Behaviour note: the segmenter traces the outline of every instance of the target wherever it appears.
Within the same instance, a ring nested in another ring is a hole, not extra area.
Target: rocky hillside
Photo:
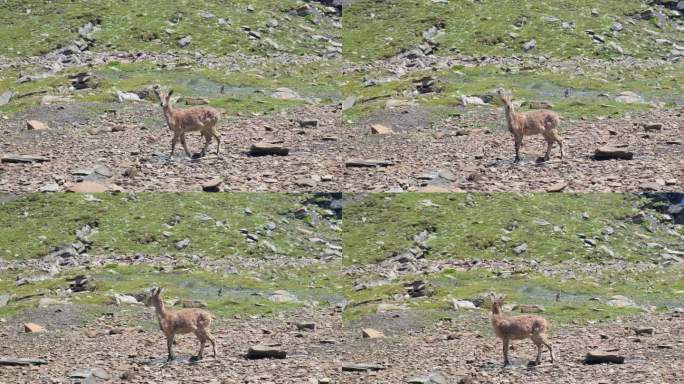
[[[684,4],[677,1],[610,0],[598,2],[586,0],[566,0],[547,2],[504,0],[461,1],[437,0],[392,0],[388,1],[358,0],[345,9],[344,51],[346,56],[355,60],[371,60],[391,57],[397,55],[425,55],[433,53],[443,56],[458,54],[481,56],[543,55],[547,57],[568,58],[576,56],[595,57],[614,57],[629,56],[643,58],[679,57],[684,56],[684,41],[681,36],[684,29]]]
[[[246,194],[33,195],[19,199],[5,196],[0,207],[0,220],[13,224],[2,229],[0,284],[0,382],[17,382],[17,378],[55,382],[160,381],[199,379],[211,383],[421,383],[580,382],[590,376],[603,381],[659,378],[670,383],[681,379],[683,267],[682,194],[575,194],[508,194],[320,194],[316,195]],[[218,356],[195,361],[196,339],[191,335],[178,335],[175,361],[166,363],[166,343],[158,328],[153,309],[142,305],[151,286],[163,286],[168,309],[203,307],[217,315],[211,329],[218,343]],[[506,296],[505,313],[538,313],[549,319],[557,361],[550,365],[546,351],[539,366],[528,365],[535,352],[530,341],[514,342],[511,366],[501,369],[501,345],[489,326],[489,294]],[[605,359],[619,360],[622,365],[582,364],[589,352]]]
[[[684,130],[682,119],[684,72],[684,20],[681,1],[610,1],[422,1],[404,0],[382,1],[358,0],[345,8],[343,38],[346,76],[340,81],[343,97],[343,115],[354,135],[349,147],[358,148],[355,157],[373,153],[373,160],[384,169],[352,168],[348,177],[364,191],[423,191],[427,192],[492,191],[682,191],[682,137]],[[546,143],[533,137],[524,140],[524,162],[512,165],[513,143],[496,90],[502,88],[511,94],[516,112],[548,108],[562,116],[558,129],[564,143],[564,158],[555,147],[550,161],[540,162]],[[620,160],[614,156],[622,149],[628,151]],[[605,151],[611,152],[610,161],[603,161]]]
[[[510,303],[543,305],[547,316],[561,322],[607,318],[641,308],[648,311],[673,309],[680,306],[682,282],[679,277],[684,266],[682,193],[650,197],[625,194],[414,194],[373,194],[363,197],[350,196],[346,201],[343,237],[344,261],[354,267],[355,291],[361,296],[347,315],[353,317],[387,307],[420,310],[425,319],[432,310],[438,318],[451,306],[451,300],[479,303],[492,291],[506,295]]]
[[[286,52],[301,55],[330,56],[340,52],[339,37],[341,33],[341,7],[326,1],[309,1],[287,0],[275,2],[263,0],[211,1],[207,0],[193,1],[176,0],[160,2],[153,9],[148,1],[141,0],[125,1],[111,0],[96,2],[87,1],[49,2],[40,0],[24,1],[11,0],[0,3],[0,33],[8,39],[0,50],[0,56],[36,56],[55,51],[101,52],[105,51],[144,52],[192,52],[221,55],[237,53],[248,54],[275,54]]]

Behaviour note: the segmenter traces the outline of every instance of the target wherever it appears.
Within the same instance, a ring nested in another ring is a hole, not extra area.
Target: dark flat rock
[[[264,156],[268,155],[287,156],[289,153],[289,149],[281,145],[265,143],[259,143],[253,144],[250,148],[250,154],[254,156]]]
[[[601,364],[606,363],[619,364],[623,364],[625,360],[625,357],[612,352],[597,351],[593,351],[586,354],[584,362],[587,364]]]
[[[257,346],[250,347],[247,353],[246,357],[249,359],[261,359],[268,358],[285,359],[287,355],[287,352],[282,350],[275,347],[263,345],[255,345]]]
[[[342,367],[342,371],[349,372],[359,372],[378,371],[386,369],[384,366],[376,364],[344,364]]]
[[[394,162],[385,160],[377,160],[373,159],[365,160],[356,159],[352,159],[345,162],[345,167],[384,167],[394,165]]]
[[[596,160],[608,160],[615,159],[632,160],[634,156],[634,153],[630,151],[625,149],[612,147],[608,146],[597,148],[593,158]]]
[[[49,363],[45,360],[38,359],[16,358],[0,358],[0,366],[20,366],[41,365],[45,365]]]
[[[0,162],[7,163],[25,163],[46,162],[50,160],[46,157],[35,155],[26,155],[14,154],[10,154],[2,157]]]

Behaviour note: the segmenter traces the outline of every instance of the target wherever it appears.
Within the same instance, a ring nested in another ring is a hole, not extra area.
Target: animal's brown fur
[[[166,337],[168,353],[168,361],[172,361],[174,357],[172,348],[174,340],[176,334],[181,334],[194,333],[200,342],[200,348],[196,359],[202,359],[206,340],[212,344],[213,352],[213,356],[216,357],[216,346],[215,341],[209,330],[210,325],[213,318],[212,314],[207,311],[200,309],[186,309],[177,311],[166,309],[161,294],[162,289],[159,288],[152,291],[148,304],[154,306],[159,323],[160,328]]]
[[[205,156],[213,137],[217,142],[217,149],[216,154],[220,155],[220,137],[217,126],[219,120],[222,113],[216,109],[208,107],[202,107],[186,109],[178,109],[174,108],[171,102],[171,97],[173,90],[166,92],[155,86],[154,90],[158,97],[162,108],[169,128],[174,134],[171,145],[171,157],[173,157],[176,143],[180,140],[188,157],[193,157],[186,143],[185,132],[199,131],[205,139],[205,144],[200,154],[201,157]]]
[[[547,142],[547,149],[544,157],[544,161],[549,161],[551,150],[554,143],[559,143],[561,159],[563,159],[563,145],[558,133],[558,128],[561,119],[559,115],[554,112],[547,110],[539,110],[523,113],[515,112],[511,99],[511,95],[506,93],[503,89],[499,89],[498,94],[504,105],[508,127],[514,138],[515,150],[515,162],[520,161],[520,149],[523,144],[523,136],[541,134]]]
[[[539,364],[541,359],[542,345],[547,347],[551,356],[551,362],[554,363],[554,356],[552,348],[548,342],[545,333],[548,328],[548,322],[544,318],[537,316],[528,316],[506,317],[502,316],[501,309],[501,300],[496,299],[492,299],[492,314],[491,319],[493,328],[496,335],[503,340],[503,344],[504,366],[510,364],[508,357],[509,345],[511,340],[522,340],[528,338],[532,340],[537,347],[537,355],[535,364]]]

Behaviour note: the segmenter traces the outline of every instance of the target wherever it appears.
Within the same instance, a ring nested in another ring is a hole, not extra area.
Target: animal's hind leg
[[[560,150],[560,156],[562,160],[564,155],[563,150],[563,144],[560,138],[558,133],[556,129],[552,129],[546,134],[544,134],[544,138],[546,139],[548,146],[546,155],[544,160],[548,161],[550,157],[550,152],[552,147],[554,143],[558,143]]]
[[[212,137],[211,133],[204,133],[203,131],[202,135],[203,135],[205,140],[205,144],[201,152],[200,156],[202,157],[206,156],[207,151],[212,139]]]
[[[544,161],[548,161],[550,160],[550,156],[553,145],[553,141],[551,141],[547,140],[547,148],[546,152],[544,156]]]
[[[211,132],[212,132],[212,136],[216,139],[217,143],[217,148],[216,153],[219,157],[220,155],[220,147],[221,145],[220,136],[216,127],[214,127]]]
[[[544,161],[549,161],[552,148],[554,143],[558,142],[560,146],[561,150],[561,159],[562,157],[562,143],[561,143],[557,133],[555,130],[549,130],[543,134],[543,136],[547,143],[547,149],[544,157]]]
[[[215,339],[208,330],[206,330],[206,329],[202,331],[205,338],[207,340],[211,343],[213,351],[213,355],[215,358],[217,354],[216,349]]]
[[[198,360],[203,358],[203,352],[205,345],[206,342],[206,338],[202,331],[198,330],[195,333],[200,343],[200,348],[197,357]]]
[[[550,352],[551,358],[551,362],[554,363],[554,357],[552,349],[549,343],[545,338],[543,334],[534,334],[530,337],[537,347],[537,353],[536,364],[539,365],[541,360],[542,346],[546,346]]]
[[[540,335],[540,340],[543,345],[546,346],[549,351],[551,359],[551,363],[555,362],[554,361],[554,355],[553,350],[550,344],[543,335]]]
[[[561,139],[556,135],[555,141],[558,143],[560,150],[560,154],[561,160],[562,160],[564,156],[563,149],[563,144]]]
[[[537,348],[537,354],[535,362],[535,365],[539,365],[541,361],[542,348],[542,344],[540,340],[532,338]]]

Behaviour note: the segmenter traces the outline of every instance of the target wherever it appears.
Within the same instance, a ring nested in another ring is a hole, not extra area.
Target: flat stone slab
[[[384,167],[394,165],[394,162],[385,160],[378,160],[372,159],[364,160],[356,159],[352,159],[345,162],[345,167]]]
[[[70,184],[65,187],[66,192],[85,193],[102,193],[110,191],[109,187],[103,184],[96,183],[96,182],[85,181],[83,182]]]
[[[345,111],[352,108],[355,104],[357,100],[357,97],[355,96],[349,96],[343,101],[342,106],[342,111]]]
[[[289,153],[289,149],[281,145],[266,143],[259,143],[253,144],[250,148],[250,154],[254,156],[264,156],[268,155],[287,156]]]
[[[3,156],[0,160],[4,163],[40,163],[49,161],[49,159],[45,157],[36,155],[28,155],[12,154]]]
[[[45,123],[37,120],[28,120],[27,119],[26,124],[27,129],[32,130],[48,130],[49,126]]]
[[[408,379],[407,382],[409,384],[448,384],[449,380],[443,375],[439,373],[433,373],[428,375],[416,376]]]
[[[391,127],[385,125],[379,124],[371,124],[370,126],[371,132],[372,134],[383,135],[394,133]]]
[[[386,369],[386,367],[382,365],[376,364],[344,364],[342,367],[342,371],[347,372],[359,372],[378,371]]]
[[[586,354],[585,360],[584,360],[586,364],[601,364],[606,363],[619,364],[623,364],[625,360],[625,357],[613,352],[597,351],[593,351]]]
[[[223,182],[223,178],[214,178],[202,184],[202,190],[206,192],[220,192],[220,186]]]
[[[263,345],[257,345],[249,348],[246,357],[249,359],[261,359],[268,358],[285,359],[287,356],[287,352],[282,350],[275,347]]]
[[[13,92],[11,91],[6,91],[1,94],[0,95],[0,107],[9,103],[13,95]]]
[[[597,160],[608,160],[615,159],[632,160],[634,156],[634,153],[630,151],[625,149],[612,147],[608,146],[604,146],[599,148],[595,150],[594,159]]]
[[[21,366],[42,365],[46,365],[49,363],[45,360],[38,359],[18,358],[0,358],[0,366]]]
[[[365,338],[383,338],[384,336],[383,332],[370,328],[364,328],[366,329],[362,329],[362,336]]]

